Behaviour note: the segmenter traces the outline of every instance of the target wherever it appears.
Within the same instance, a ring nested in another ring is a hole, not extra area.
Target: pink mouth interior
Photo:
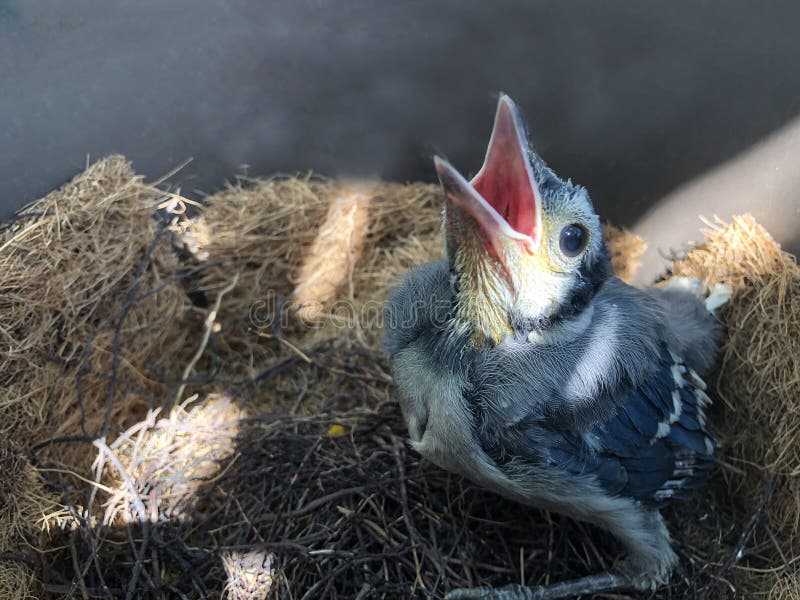
[[[471,182],[473,187],[506,221],[515,231],[536,239],[536,203],[535,190],[530,179],[527,153],[521,144],[513,119],[500,119],[494,131],[482,170]]]

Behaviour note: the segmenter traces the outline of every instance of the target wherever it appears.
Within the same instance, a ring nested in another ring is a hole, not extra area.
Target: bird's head
[[[608,276],[608,259],[598,217],[584,188],[558,178],[530,148],[517,107],[508,96],[501,96],[484,164],[475,177],[469,182],[447,161],[436,156],[435,163],[445,195],[444,224],[446,242],[445,253],[457,278],[457,319],[472,330],[474,344],[497,343],[506,335],[529,338],[567,320],[577,318],[588,305],[595,292]]]

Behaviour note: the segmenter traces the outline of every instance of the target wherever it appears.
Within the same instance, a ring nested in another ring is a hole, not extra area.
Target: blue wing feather
[[[689,380],[676,381],[674,374],[675,361],[665,349],[660,358],[659,364],[649,382],[630,390],[613,417],[590,432],[595,440],[594,447],[580,443],[576,433],[565,431],[559,433],[570,442],[549,453],[552,464],[575,474],[593,474],[608,493],[626,495],[647,503],[660,504],[669,499],[686,497],[706,484],[713,464],[713,443],[701,417],[703,408],[695,393],[696,387]],[[678,392],[680,413],[676,415],[673,391]]]
[[[623,405],[620,410],[628,416],[636,431],[648,440],[656,436],[659,422],[662,418],[652,402],[645,399],[640,390],[634,389],[628,395],[627,401]]]

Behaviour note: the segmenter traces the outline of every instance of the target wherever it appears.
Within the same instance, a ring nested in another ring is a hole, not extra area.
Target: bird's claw
[[[676,276],[670,278],[666,283],[664,287],[668,289],[677,289],[692,293],[699,297],[703,297],[703,285],[701,281],[695,278],[680,276]]]
[[[459,588],[452,590],[445,595],[445,600],[539,600],[544,598],[543,593],[544,588],[541,586],[529,587],[518,585],[510,585],[497,588],[486,587],[466,588]]]
[[[445,600],[556,600],[600,592],[624,589],[634,589],[640,587],[630,577],[614,572],[605,572],[573,580],[545,586],[536,586],[512,585],[496,588],[487,587],[467,588],[459,588],[446,593]]]
[[[705,306],[708,312],[712,313],[718,308],[728,302],[732,294],[732,290],[726,285],[721,283],[717,283],[712,287],[707,296],[704,293],[704,285],[700,280],[689,277],[677,276],[669,279],[664,287],[671,289],[677,289],[689,292],[699,297],[704,299]]]
[[[727,286],[721,283],[716,283],[705,300],[705,305],[707,310],[712,313],[718,308],[728,302],[732,295],[732,290]]]

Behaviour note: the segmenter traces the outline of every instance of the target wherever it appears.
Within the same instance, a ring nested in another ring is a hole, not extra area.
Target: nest
[[[718,314],[728,328],[720,365],[714,380],[718,406],[712,419],[721,442],[722,458],[729,468],[722,470],[723,479],[715,490],[719,502],[736,502],[741,510],[762,504],[766,519],[760,532],[754,532],[753,552],[764,554],[762,558],[792,573],[774,583],[778,597],[800,596],[797,567],[791,568],[800,554],[800,376],[800,272],[795,257],[785,252],[750,215],[734,217],[729,225],[719,221],[709,222],[705,243],[673,263],[672,274],[699,278],[707,288],[718,282],[726,284],[733,292],[731,300]],[[742,573],[742,582],[757,575],[755,571]],[[764,488],[771,492],[764,500]]]
[[[338,182],[307,176],[238,181],[198,206],[142,181],[120,156],[93,165],[68,185],[29,207],[0,232],[0,409],[7,450],[0,448],[0,463],[11,476],[0,487],[0,593],[5,597],[224,597],[239,600],[273,597],[440,597],[451,587],[558,581],[608,568],[621,554],[615,542],[590,526],[508,502],[426,462],[410,450],[379,344],[382,302],[405,269],[440,255],[440,198],[437,186]],[[792,364],[798,337],[798,268],[751,219],[743,218],[710,231],[707,243],[674,264],[673,272],[733,286],[735,297],[721,315],[731,332],[715,383],[723,462],[710,495],[669,515],[682,565],[672,585],[657,591],[659,597],[726,594],[731,589],[797,598],[798,460],[791,438],[800,422],[794,401],[799,391]],[[606,227],[616,272],[630,278],[645,242],[623,231]]]
[[[647,244],[645,240],[632,232],[620,227],[610,224],[603,224],[603,232],[605,241],[609,249],[611,257],[611,266],[615,276],[626,282],[631,283],[636,272],[641,263],[641,259],[647,248]]]

